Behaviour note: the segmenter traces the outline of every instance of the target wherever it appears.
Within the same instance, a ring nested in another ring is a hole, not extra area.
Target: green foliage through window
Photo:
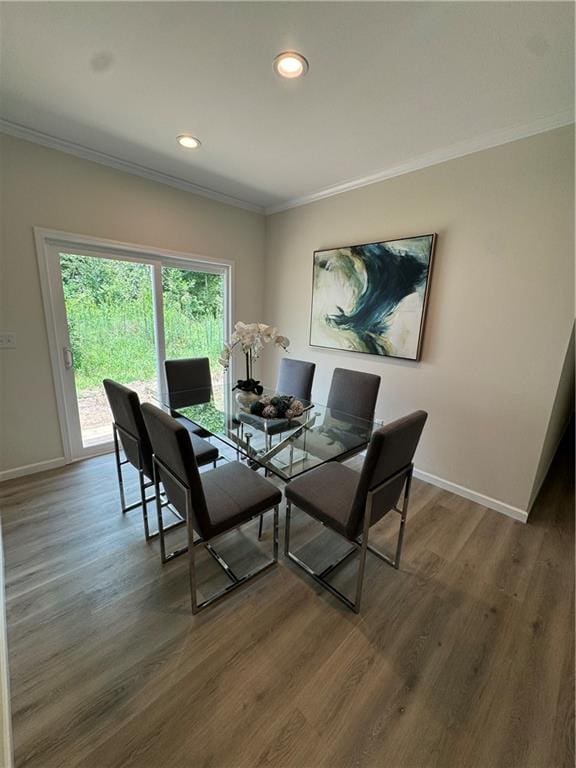
[[[62,278],[77,385],[80,391],[99,386],[103,377],[109,377],[125,383],[154,380],[156,375],[156,361],[153,316],[152,271],[148,265],[70,254],[60,254]],[[207,355],[214,370],[222,347],[223,279],[221,275],[191,271],[170,267],[162,267],[166,353],[167,358]]]

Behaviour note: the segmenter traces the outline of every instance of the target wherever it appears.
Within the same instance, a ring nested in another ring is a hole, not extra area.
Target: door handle
[[[73,366],[73,354],[71,348],[67,347],[63,347],[63,353],[64,365],[66,369],[71,369]]]

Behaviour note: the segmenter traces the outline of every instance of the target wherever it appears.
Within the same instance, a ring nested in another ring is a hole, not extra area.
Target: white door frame
[[[34,233],[53,378],[65,463],[112,451],[112,442],[86,448],[78,444],[80,429],[74,374],[67,376],[63,356],[63,347],[69,345],[64,298],[61,279],[59,253],[63,251],[147,264],[153,267],[167,266],[223,274],[225,287],[224,306],[224,333],[228,338],[231,332],[234,300],[234,262],[195,254],[172,251],[43,228],[34,226]],[[156,268],[153,272],[153,301],[155,329],[163,326],[163,314],[161,270]],[[165,356],[164,341],[161,334],[157,339],[157,369],[160,375],[159,388],[165,389],[164,360]]]

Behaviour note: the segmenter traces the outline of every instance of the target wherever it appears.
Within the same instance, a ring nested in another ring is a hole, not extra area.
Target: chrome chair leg
[[[279,505],[274,506],[273,523],[273,556],[274,562],[278,562],[279,536]]]
[[[117,472],[119,489],[121,504],[121,509],[123,514],[127,512],[125,499],[123,478],[122,473],[122,464],[118,436],[117,427],[115,423],[113,423],[113,434],[115,454],[115,460]]]
[[[162,556],[162,562],[172,559],[172,555],[166,556],[164,538],[164,532],[183,525],[185,521],[175,511],[172,506],[170,509],[178,519],[178,521],[164,528],[162,518],[161,509],[170,506],[168,501],[162,501],[162,494],[160,490],[160,484],[155,477],[148,483],[142,467],[143,463],[140,444],[135,437],[113,423],[113,430],[116,462],[121,502],[121,508],[123,514],[141,507],[142,511],[145,540],[150,541],[160,536],[162,540],[161,548]],[[126,505],[122,469],[122,465],[130,463],[127,459],[122,462],[120,452],[120,444],[118,438],[118,431],[124,434],[124,439],[135,441],[138,453],[138,464],[135,468],[139,476],[140,501]],[[157,532],[150,532],[150,527],[148,513],[148,503],[155,501],[160,507],[159,527]],[[146,496],[146,490],[153,486],[155,490],[154,496]],[[222,457],[218,457],[213,463],[213,467],[217,467],[217,461]]]
[[[157,515],[158,531],[158,535],[160,543],[160,550],[162,563],[166,562],[165,538],[164,533],[161,498],[160,493],[160,483],[156,463],[153,464],[155,494]]]
[[[411,488],[412,476],[412,472],[410,472],[406,480],[401,516],[400,527],[398,535],[396,552],[394,562],[394,567],[399,569],[401,556],[406,522]]]
[[[266,455],[272,448],[272,435],[268,435],[267,427],[266,425],[265,434],[265,446],[264,446]],[[271,474],[267,467],[264,467],[264,476],[267,477]]]
[[[289,556],[290,533],[291,511],[291,502],[286,498],[285,521],[284,551],[285,556]]]
[[[357,576],[355,597],[353,609],[356,613],[359,613],[361,604],[365,567],[368,548],[368,544],[371,514],[365,512],[365,517],[363,529],[362,542],[360,549],[360,557],[358,567]]]
[[[188,552],[188,563],[192,614],[197,613],[219,599],[277,563],[278,555],[279,505],[274,505],[273,510],[273,557],[264,564],[258,566],[241,576],[236,575],[222,556],[217,553],[212,546],[213,541],[230,532],[230,529],[210,539],[194,538],[191,492],[182,483],[155,455],[153,459],[154,479],[156,492],[159,535],[162,563]],[[186,494],[185,506],[186,518],[181,522],[186,524],[187,534],[187,546],[166,556],[165,543],[165,529],[163,525],[162,512],[163,505],[160,500],[160,485],[159,466],[170,476],[172,481]],[[230,579],[232,583],[203,601],[198,603],[195,554],[194,549],[200,545],[205,546]]]
[[[195,551],[194,534],[191,511],[190,494],[186,493],[186,520],[188,547],[189,574],[191,601],[191,610],[193,614],[198,612],[196,584],[195,555]]]
[[[265,435],[265,451],[267,452],[271,450],[272,446],[272,437],[266,430]],[[258,540],[262,540],[263,528],[263,515],[261,515],[259,521],[258,536]],[[268,469],[265,466],[264,471],[264,476],[268,477],[270,473]]]
[[[241,576],[236,575],[221,555],[214,550],[209,542],[199,539],[194,541],[192,524],[187,524],[188,532],[189,575],[191,594],[191,608],[194,615],[244,584],[255,576],[259,575],[278,562],[278,539],[279,517],[279,508],[277,504],[273,509],[274,528],[273,545],[273,558],[263,565],[255,567],[247,573]],[[202,543],[218,563],[230,579],[232,583],[199,603],[196,590],[197,585],[195,556],[194,549]],[[189,513],[186,519],[191,520]]]
[[[145,538],[146,541],[149,541],[151,537],[149,528],[147,504],[145,478],[143,470],[139,469],[138,471],[142,510]]]
[[[412,476],[412,469],[406,475],[402,509],[394,508],[401,518],[394,559],[381,552],[369,544],[369,535],[372,512],[373,495],[369,492],[364,515],[363,529],[360,541],[345,539],[353,546],[347,552],[319,573],[315,571],[289,550],[292,503],[286,499],[286,516],[284,550],[285,556],[297,565],[342,602],[354,611],[359,614],[361,604],[366,560],[368,551],[384,562],[398,569],[400,561],[409,502]],[[356,579],[354,601],[351,600],[326,580],[326,576],[349,559],[357,550],[360,554]]]
[[[116,465],[118,480],[122,515],[137,508],[142,507],[143,522],[146,542],[153,538],[157,534],[150,534],[147,510],[147,503],[154,500],[155,496],[147,497],[145,492],[154,484],[153,481],[146,482],[146,477],[142,469],[143,464],[140,443],[138,439],[115,423],[113,423],[113,430],[115,461]],[[138,464],[135,468],[139,476],[139,483],[140,501],[135,502],[130,504],[126,504],[124,482],[122,470],[122,466],[130,463],[128,459],[122,460],[120,452],[120,443],[118,435],[120,431],[123,435],[125,440],[132,441],[135,445],[138,455]]]

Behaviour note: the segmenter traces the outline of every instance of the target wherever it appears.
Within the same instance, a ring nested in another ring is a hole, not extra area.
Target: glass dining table
[[[224,389],[214,395],[205,388],[177,391],[162,391],[156,396],[157,403],[175,417],[188,420],[202,429],[206,436],[216,438],[234,451],[236,458],[246,460],[253,469],[262,468],[286,482],[312,469],[330,461],[342,461],[365,449],[377,424],[357,417],[340,410],[336,411],[316,401],[304,404],[304,414],[294,419],[267,419],[244,410],[238,403],[234,392]],[[275,396],[274,390],[264,388],[262,395]]]

